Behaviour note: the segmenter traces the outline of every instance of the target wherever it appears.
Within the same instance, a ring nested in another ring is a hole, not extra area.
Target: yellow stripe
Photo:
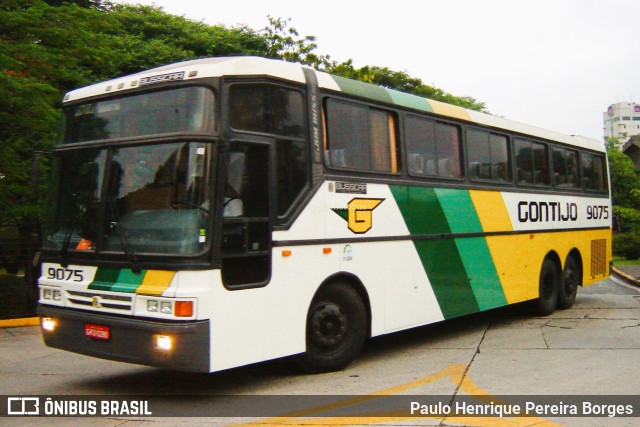
[[[169,287],[175,275],[175,271],[148,270],[146,273],[141,285],[134,291],[138,294],[161,295]]]
[[[513,229],[511,221],[505,204],[501,192],[495,191],[488,191],[470,190],[469,192],[484,232],[512,231]]]
[[[12,319],[0,320],[0,328],[7,327],[12,327],[35,326],[39,326],[39,317],[32,317],[30,318],[22,318]]]
[[[432,100],[427,100],[432,108],[434,113],[443,115],[468,121],[471,121],[471,118],[467,110],[461,107],[456,106]]]

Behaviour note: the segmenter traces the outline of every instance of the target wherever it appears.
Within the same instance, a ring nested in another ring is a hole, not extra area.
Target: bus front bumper
[[[37,310],[41,320],[41,328],[44,341],[47,346],[99,358],[172,369],[183,371],[210,372],[210,332],[209,321],[173,322],[124,318],[98,314],[92,312],[66,309],[40,305]],[[48,324],[44,328],[44,319],[49,320]]]

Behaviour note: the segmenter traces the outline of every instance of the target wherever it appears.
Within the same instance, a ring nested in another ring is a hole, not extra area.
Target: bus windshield
[[[210,145],[204,143],[182,142],[130,147],[115,147],[64,152],[56,159],[55,170],[58,186],[57,194],[51,196],[59,202],[50,204],[49,226],[45,238],[44,247],[53,250],[120,252],[129,255],[144,253],[179,255],[192,255],[202,252],[208,243],[208,214],[211,203],[209,169],[211,150]]]
[[[127,97],[76,105],[65,109],[65,130],[63,138],[63,144],[109,139],[113,139],[180,132],[212,133],[214,125],[213,121],[214,95],[210,90],[202,87],[185,87],[175,89],[139,94]]]

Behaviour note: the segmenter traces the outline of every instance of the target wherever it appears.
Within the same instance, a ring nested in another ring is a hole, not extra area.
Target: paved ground
[[[638,398],[640,391],[640,291],[614,280],[608,280],[581,290],[574,307],[546,317],[530,317],[518,307],[511,307],[382,337],[370,341],[359,358],[344,371],[320,375],[302,375],[288,360],[279,360],[208,375],[179,373],[94,359],[47,348],[42,344],[37,327],[0,328],[0,388],[2,395],[23,396],[86,395],[117,398],[126,395],[164,395],[162,413],[205,414],[202,418],[119,416],[88,418],[0,418],[0,426],[26,425],[152,427],[179,426],[264,425],[346,425],[517,426],[637,426],[639,418],[568,418],[551,415],[522,418],[474,416],[463,418],[430,416],[418,419],[404,417],[410,398],[400,401],[401,408],[387,408],[387,396],[444,396],[448,402],[466,395],[479,395],[491,400],[503,396],[528,395],[555,395],[562,399],[585,395],[597,396],[626,395]],[[232,418],[224,410],[240,396],[251,396],[252,403],[269,402],[276,396],[276,409],[262,415],[246,412]],[[361,403],[347,396],[376,394],[384,397],[371,401],[380,417],[361,418],[349,413]],[[343,417],[321,417],[327,411],[323,398],[336,402],[331,406],[349,412]],[[290,413],[295,402],[300,410],[294,417],[276,418],[272,416]],[[322,397],[307,399],[308,394]],[[300,404],[295,397],[304,396]]]

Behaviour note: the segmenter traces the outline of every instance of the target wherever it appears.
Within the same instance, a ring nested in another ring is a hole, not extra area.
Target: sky
[[[640,0],[395,0],[391,1],[327,0],[312,2],[301,0],[219,1],[197,0],[115,0],[114,3],[155,4],[169,13],[213,25],[220,24],[229,27],[245,25],[257,31],[267,26],[269,16],[291,20],[290,25],[298,30],[301,36],[312,35],[317,38],[317,53],[327,55],[339,62],[352,59],[355,67],[367,65],[385,67],[408,74],[456,96],[470,96],[485,104],[490,113],[513,120],[569,134],[576,134],[598,139],[603,139],[603,114],[611,103],[640,101],[640,28],[637,24],[640,13]]]

